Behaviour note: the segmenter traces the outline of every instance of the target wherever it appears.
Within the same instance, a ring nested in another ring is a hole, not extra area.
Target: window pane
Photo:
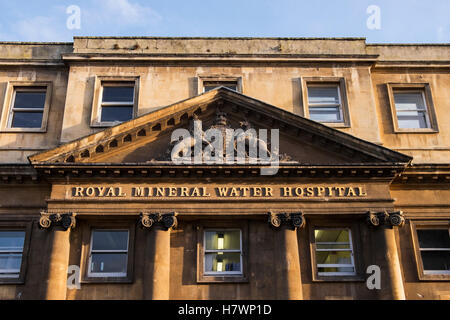
[[[128,231],[124,230],[120,231],[97,230],[93,231],[92,250],[128,250]]]
[[[231,230],[229,231],[205,231],[205,239],[206,241],[205,250],[219,250],[223,249],[228,250],[240,250],[240,230]]]
[[[209,253],[205,254],[205,272],[227,272],[234,271],[240,272],[240,252],[235,252],[237,253],[231,252],[233,253]]]
[[[394,93],[394,97],[396,109],[397,111],[406,110],[415,110],[419,109],[423,110],[427,109],[425,107],[422,92],[420,91],[412,93],[408,92],[409,93],[403,92],[396,92]]]
[[[318,251],[317,250],[316,255],[317,264],[352,264],[351,256],[351,252],[349,251]]]
[[[345,229],[317,229],[314,231],[315,235],[315,239],[316,243],[321,242],[350,242],[349,235],[349,230]]]
[[[315,121],[322,122],[338,122],[342,121],[340,113],[340,108],[338,107],[310,107],[309,110],[310,115],[310,119]]]
[[[14,111],[11,126],[13,128],[41,128],[42,124],[43,112],[22,112]]]
[[[319,249],[350,249],[350,243],[344,243],[326,244],[316,243],[316,248]]]
[[[14,272],[19,273],[20,271],[21,264],[22,258],[22,254],[12,254],[0,253],[0,273],[5,273]]]
[[[204,82],[204,91],[207,92],[212,90],[218,87],[223,86],[233,90],[237,91],[237,86],[236,82]]]
[[[94,273],[127,273],[127,253],[94,253],[91,257],[91,262],[90,271]]]
[[[450,251],[421,251],[422,260],[423,264],[424,270],[450,270]]]
[[[16,91],[15,99],[14,104],[14,108],[44,108],[45,102],[46,92],[28,92]]]
[[[133,110],[133,106],[109,106],[107,107],[103,106],[101,112],[101,121],[103,122],[120,121],[126,121],[132,119]]]
[[[318,270],[319,273],[325,273],[338,272],[342,272],[355,273],[355,271],[354,267],[319,267]]]
[[[336,86],[327,86],[329,87],[321,86],[308,86],[308,97],[309,103],[312,103],[339,104],[339,98],[338,87]]]
[[[5,251],[22,251],[23,249],[24,244],[25,232],[23,231],[0,231],[0,250]]]
[[[397,113],[398,123],[399,128],[427,128],[428,126],[425,112],[411,111],[406,112],[402,111]]]
[[[436,229],[432,230],[431,229],[427,230],[417,230],[420,248],[450,248],[450,238],[448,229]]]
[[[128,102],[133,103],[134,99],[134,87],[114,87],[104,86],[103,89],[103,97],[102,101],[105,102]]]

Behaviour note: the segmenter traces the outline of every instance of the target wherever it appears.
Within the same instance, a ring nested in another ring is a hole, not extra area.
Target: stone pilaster
[[[45,288],[44,299],[51,300],[66,300],[67,284],[67,277],[70,249],[70,230],[75,226],[75,213],[57,214],[42,212],[39,222],[39,226],[43,229],[47,230],[50,241],[48,251],[49,249],[49,257]]]
[[[377,252],[383,252],[383,259],[378,259],[375,263],[379,265],[381,272],[381,280],[380,299],[396,300],[405,300],[405,293],[400,263],[395,236],[395,231],[394,227],[403,227],[405,220],[401,211],[389,213],[385,211],[376,213],[372,212],[367,212],[367,220],[370,227],[374,229],[374,237],[377,248]]]
[[[143,282],[144,288],[144,299],[153,300],[168,300],[170,296],[170,230],[177,227],[177,222],[176,213],[160,214],[151,214],[141,213],[140,223],[142,227],[149,230],[147,237],[146,250],[147,255],[146,260],[144,280]]]
[[[269,213],[269,224],[275,229],[276,235],[276,243],[280,246],[276,251],[275,269],[276,267],[276,295],[278,299],[287,300],[303,300],[301,273],[297,233],[297,229],[302,228],[305,224],[305,219],[301,213],[279,214]]]

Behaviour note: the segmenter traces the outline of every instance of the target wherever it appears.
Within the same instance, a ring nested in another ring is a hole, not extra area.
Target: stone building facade
[[[368,44],[362,38],[121,38],[75,37],[73,43],[0,43],[0,299],[448,299],[450,295],[450,45]],[[254,143],[279,161],[274,172],[263,174],[270,165],[245,155],[243,162],[175,162],[171,155],[196,149],[209,150],[214,141],[206,137],[211,127],[225,133],[234,128],[269,134],[268,140],[242,135],[246,148]],[[179,142],[171,137],[177,128],[192,133],[193,126],[200,130],[200,138],[186,137]],[[276,128],[278,140],[270,133]]]

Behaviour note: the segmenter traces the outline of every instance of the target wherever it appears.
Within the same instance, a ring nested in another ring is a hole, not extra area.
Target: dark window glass
[[[425,230],[417,230],[417,233],[419,242],[420,252],[422,259],[423,267],[425,272],[429,272],[450,271],[450,235],[448,229],[429,229]]]
[[[14,104],[14,108],[39,108],[43,109],[45,104],[46,93],[45,91],[41,92],[25,92],[18,91],[16,94]]]
[[[126,87],[106,86],[104,87],[103,88],[103,95],[102,102],[126,102],[133,103],[134,97],[134,87]]]
[[[128,242],[128,231],[125,230],[121,231],[104,231],[98,230],[93,232],[92,250],[127,250]]]
[[[421,251],[421,253],[423,264],[424,270],[437,270],[435,271],[442,270],[446,271],[450,270],[450,251]]]
[[[133,106],[104,106],[102,107],[101,116],[101,121],[104,122],[122,121],[126,121],[132,119],[133,111]]]
[[[437,229],[433,230],[429,229],[430,230],[417,230],[419,241],[420,248],[450,248],[450,240],[449,231],[446,229]]]
[[[126,273],[127,269],[127,253],[96,253],[92,254],[91,267],[91,272],[96,273]]]
[[[14,103],[12,111],[12,117],[10,126],[13,128],[40,128],[42,125],[43,114],[45,106],[46,91],[28,91],[17,90],[15,93]],[[45,88],[41,89],[45,90]]]
[[[42,125],[43,112],[24,112],[14,111],[13,114],[13,118],[11,123],[11,127],[14,128],[40,128]]]

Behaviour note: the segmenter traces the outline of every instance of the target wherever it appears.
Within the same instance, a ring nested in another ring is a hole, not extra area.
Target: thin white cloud
[[[43,16],[37,16],[32,18],[24,19],[20,20],[13,25],[13,29],[18,38],[24,41],[47,41],[51,42],[60,41],[67,41],[67,34],[61,30],[61,26],[59,22],[55,18]]]
[[[142,5],[136,2],[132,2],[128,0],[95,0],[96,7],[95,14],[91,11],[89,14],[100,18],[101,20],[116,24],[118,26],[138,26],[153,25],[158,23],[162,20],[162,16],[151,7]]]

